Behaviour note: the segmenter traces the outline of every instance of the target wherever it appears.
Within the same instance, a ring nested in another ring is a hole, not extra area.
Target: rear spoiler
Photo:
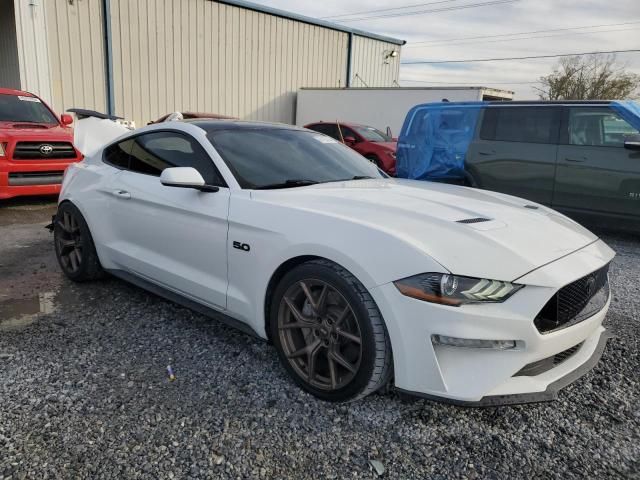
[[[81,120],[90,117],[101,119],[114,120],[121,120],[124,118],[99,112],[92,110],[76,108],[66,110],[68,111],[66,112],[75,113],[78,119]]]

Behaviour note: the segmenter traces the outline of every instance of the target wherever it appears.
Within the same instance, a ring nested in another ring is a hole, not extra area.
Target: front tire
[[[343,268],[327,260],[315,260],[300,265],[286,274],[274,291],[270,316],[271,335],[283,366],[301,388],[324,400],[336,402],[354,401],[378,390],[389,382],[392,370],[392,360],[391,347],[381,314],[367,290],[353,275]]]
[[[100,264],[89,228],[84,218],[78,208],[70,202],[64,202],[58,208],[54,222],[54,241],[56,256],[59,264],[66,276],[73,281],[82,282],[98,279],[104,277],[104,272]]]

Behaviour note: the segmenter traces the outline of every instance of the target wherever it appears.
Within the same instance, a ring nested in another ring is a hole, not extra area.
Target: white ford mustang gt
[[[557,390],[589,370],[600,358],[607,336],[602,324],[609,305],[608,266],[615,253],[601,240],[568,218],[539,204],[497,193],[442,184],[391,179],[352,150],[316,132],[283,125],[220,120],[200,120],[152,125],[126,134],[100,147],[66,172],[54,224],[55,252],[66,275],[77,282],[94,279],[106,272],[272,341],[286,370],[301,387],[324,400],[353,401],[390,384],[404,392],[471,405],[530,402],[555,398]]]

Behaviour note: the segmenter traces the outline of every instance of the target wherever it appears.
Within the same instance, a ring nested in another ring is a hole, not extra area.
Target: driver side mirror
[[[349,146],[356,144],[356,139],[352,136],[346,136],[348,137],[344,137],[344,143]]]
[[[195,189],[204,192],[217,192],[220,188],[216,186],[206,185],[202,176],[194,167],[171,167],[163,170],[160,177],[160,181],[164,186]]]
[[[61,119],[61,123],[66,126],[71,125],[73,122],[73,118],[71,115],[67,114],[62,114],[60,118]]]
[[[631,150],[640,150],[640,134],[633,134],[628,136],[627,136],[624,141],[624,148]]]

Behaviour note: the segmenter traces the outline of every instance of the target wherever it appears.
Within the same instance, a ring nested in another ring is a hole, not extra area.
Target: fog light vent
[[[466,339],[435,334],[431,336],[432,343],[435,345],[469,348],[489,349],[500,350],[507,350],[516,348],[517,341],[513,340],[494,340],[472,339]]]

